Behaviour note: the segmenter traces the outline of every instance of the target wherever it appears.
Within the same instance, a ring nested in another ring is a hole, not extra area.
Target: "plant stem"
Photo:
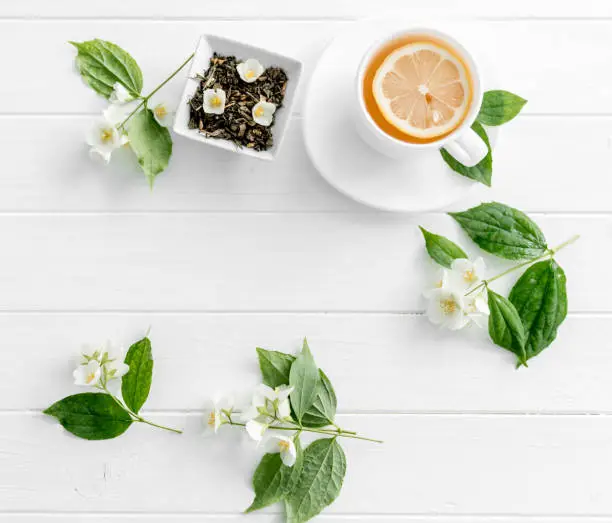
[[[344,437],[352,439],[356,439],[378,443],[385,443],[381,440],[373,439],[357,435],[356,433],[344,431],[340,429],[336,430],[326,429],[321,429],[309,428],[297,425],[293,427],[273,426],[268,427],[271,429],[289,431],[300,431],[328,435],[336,437]],[[247,424],[232,421],[231,418],[228,418],[228,424],[235,426],[245,427]]]
[[[560,250],[572,244],[579,239],[580,235],[574,235],[569,239],[555,247],[549,250],[544,254],[525,261],[518,264],[488,279],[484,280],[478,285],[464,295],[468,296],[487,286],[492,282],[505,276],[521,268],[529,265],[546,258],[551,258]]]
[[[194,56],[196,53],[192,53],[175,71],[153,90],[149,94],[142,98],[140,103],[136,107],[118,126],[118,128],[122,128],[133,115],[144,105],[148,102],[148,100],[162,88],[184,68]]]
[[[125,411],[134,418],[134,421],[143,423],[154,427],[173,432],[178,434],[182,434],[182,430],[176,429],[155,423],[145,419],[128,408],[124,403],[111,393],[105,385],[101,388]]]

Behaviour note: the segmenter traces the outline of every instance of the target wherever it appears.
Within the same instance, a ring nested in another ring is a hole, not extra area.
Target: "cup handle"
[[[477,164],[487,155],[488,151],[487,145],[473,129],[469,128],[456,138],[456,139],[445,144],[443,148],[460,163],[467,167],[471,167]]]

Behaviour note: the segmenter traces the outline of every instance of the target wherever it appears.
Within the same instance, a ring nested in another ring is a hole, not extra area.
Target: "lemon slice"
[[[393,51],[384,61],[376,72],[373,84],[373,94],[380,111],[387,122],[403,133],[417,138],[430,139],[446,135],[460,125],[467,112],[471,95],[470,83],[464,64],[443,47],[427,42],[412,42]]]

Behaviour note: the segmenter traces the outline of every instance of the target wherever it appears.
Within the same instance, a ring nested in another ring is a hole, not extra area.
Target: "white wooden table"
[[[237,521],[252,498],[248,482],[256,460],[236,435],[205,441],[199,436],[200,410],[205,400],[217,390],[244,390],[258,381],[255,346],[294,352],[306,334],[318,361],[336,386],[342,425],[387,440],[384,446],[347,441],[348,473],[342,495],[320,520],[329,522],[476,523],[567,523],[612,521],[612,272],[612,178],[610,174],[612,122],[612,3],[603,0],[477,1],[428,0],[427,7],[479,19],[484,41],[497,58],[501,85],[529,99],[523,115],[506,127],[495,155],[494,189],[480,191],[455,207],[460,210],[484,200],[497,199],[533,214],[553,245],[579,231],[583,239],[558,257],[569,277],[570,311],[557,342],[525,370],[515,371],[510,354],[493,347],[480,332],[447,335],[432,328],[422,314],[420,292],[427,263],[417,223],[467,242],[444,213],[414,216],[375,213],[340,196],[317,175],[302,146],[301,101],[279,160],[265,165],[177,138],[172,163],[151,194],[135,165],[100,167],[90,162],[82,139],[91,119],[105,105],[73,74],[73,50],[65,41],[98,37],[117,42],[134,55],[144,71],[145,88],[154,86],[192,50],[200,33],[214,32],[287,52],[304,60],[307,78],[328,39],[356,18],[398,12],[410,20],[424,4],[410,0],[208,1],[120,0],[13,0],[0,3],[0,242],[0,522],[54,522]],[[90,443],[72,438],[40,413],[51,402],[76,391],[71,382],[71,356],[84,343],[110,339],[129,345],[151,325],[157,374],[146,410],[152,418],[186,428],[182,438],[139,425],[115,441]],[[278,520],[273,511],[243,519],[259,523]],[[178,98],[183,79],[176,79],[167,88],[168,99]]]

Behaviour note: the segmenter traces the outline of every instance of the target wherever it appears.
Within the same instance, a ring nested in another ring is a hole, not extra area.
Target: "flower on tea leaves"
[[[484,279],[485,263],[482,257],[478,257],[474,262],[465,258],[453,260],[448,277],[450,286],[459,290],[468,290],[478,284]]]
[[[206,435],[211,434],[216,434],[221,426],[228,423],[233,409],[233,400],[230,398],[215,398],[213,401],[213,405],[211,409],[205,412],[204,419],[204,432]]]
[[[254,105],[252,110],[252,114],[254,121],[258,124],[266,127],[271,125],[273,120],[273,116],[276,110],[276,105],[272,103],[264,101],[261,101]]]
[[[226,92],[222,89],[206,89],[203,93],[203,108],[205,113],[210,114],[223,114],[225,108],[226,96]]]
[[[262,438],[268,427],[268,423],[263,423],[254,419],[247,421],[245,427],[246,431],[251,438],[252,439],[257,442],[261,442]]]
[[[120,83],[116,82],[113,87],[113,90],[108,100],[112,103],[124,103],[130,101],[134,98],[130,92]]]
[[[433,323],[452,330],[457,330],[462,328],[468,323],[468,319],[464,311],[464,297],[462,292],[449,288],[439,288],[431,291],[429,295],[429,302],[427,312],[429,320]]]
[[[290,438],[278,435],[272,435],[265,441],[265,452],[270,453],[279,453],[282,461],[284,465],[291,467],[295,464],[297,453],[294,441]]]
[[[263,66],[258,60],[251,58],[241,63],[237,64],[236,68],[239,75],[242,80],[248,83],[251,83],[255,81],[262,75],[265,70]]]
[[[99,362],[95,359],[92,359],[86,363],[80,365],[73,371],[74,383],[79,386],[97,386],[103,374],[102,368]]]
[[[167,104],[162,102],[153,107],[152,111],[155,119],[160,126],[168,127],[171,123],[172,116],[174,111],[169,110]]]
[[[86,135],[86,141],[90,147],[90,158],[100,160],[107,165],[113,151],[123,145],[123,140],[117,128],[105,118],[96,120]]]

